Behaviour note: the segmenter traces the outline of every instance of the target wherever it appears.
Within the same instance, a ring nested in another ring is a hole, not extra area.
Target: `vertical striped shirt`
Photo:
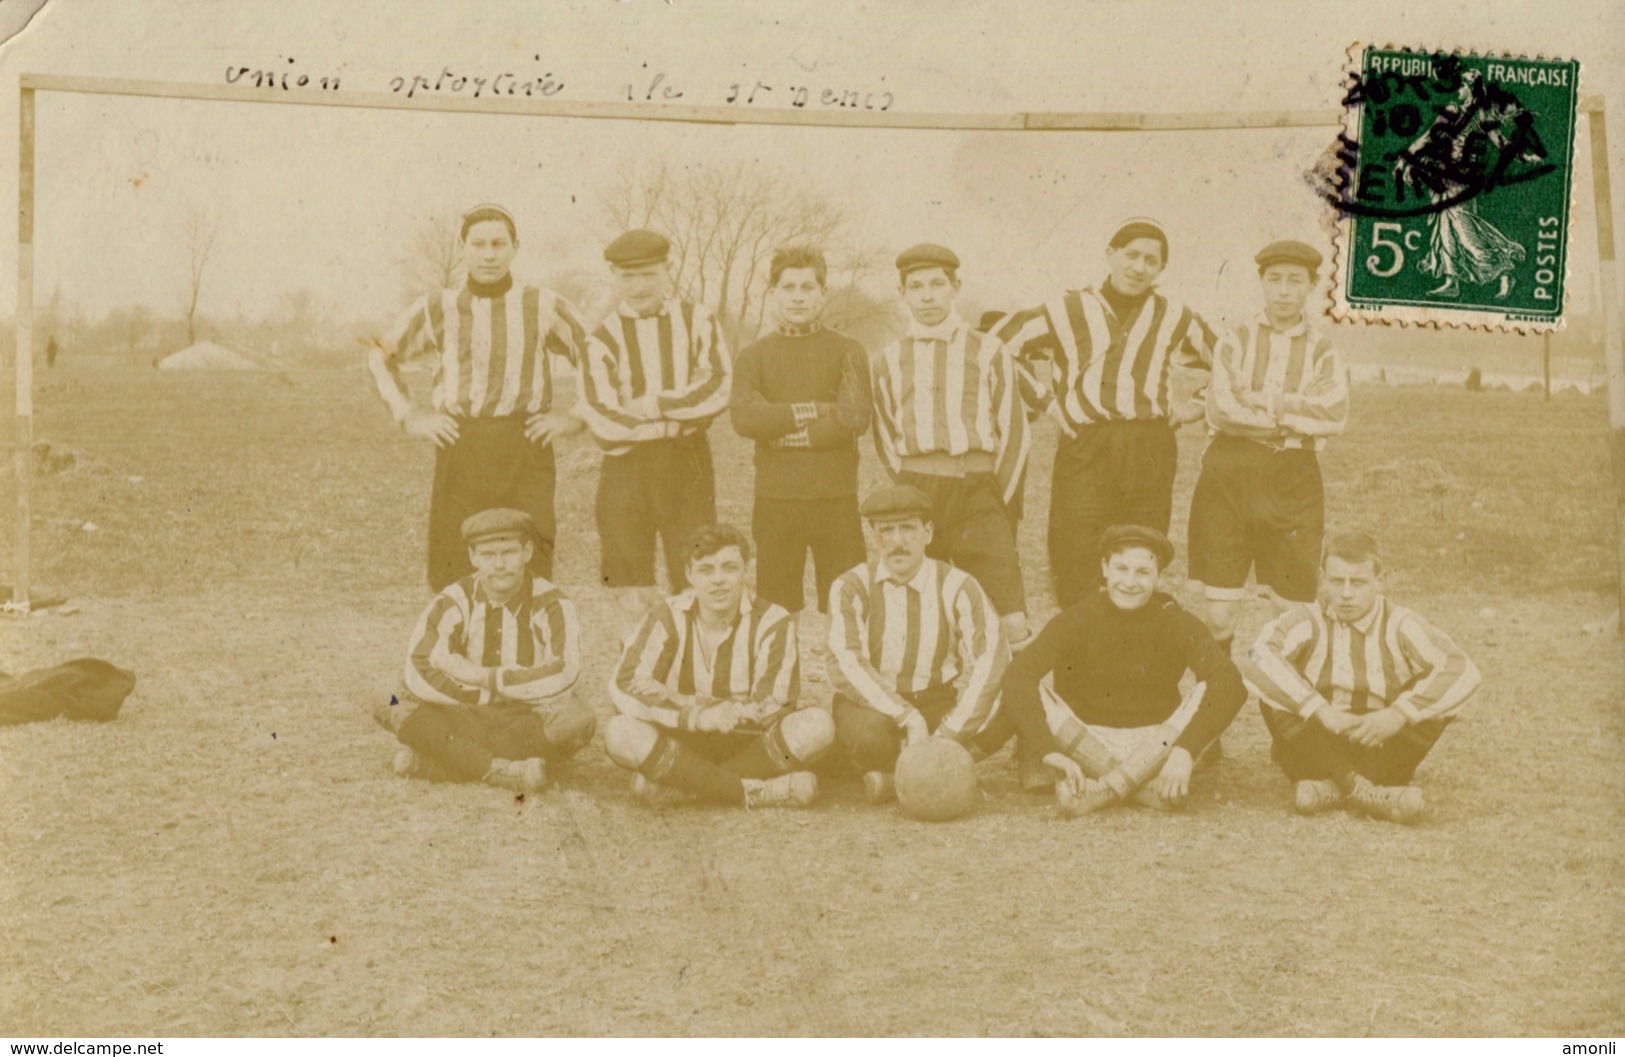
[[[1226,333],[1215,354],[1206,403],[1207,424],[1211,433],[1224,433],[1283,447],[1321,451],[1327,436],[1341,433],[1346,427],[1349,409],[1348,379],[1341,358],[1324,336],[1303,320],[1290,329],[1276,330],[1262,313],[1250,324],[1239,326]]]
[[[1052,366],[1052,412],[1068,437],[1087,425],[1116,421],[1166,419],[1171,414],[1170,375],[1175,368],[1206,373],[1217,336],[1199,314],[1162,292],[1153,290],[1133,315],[1120,320],[1098,289],[1071,290],[1037,307],[1006,316],[995,333],[1021,360],[1049,359]]]
[[[402,315],[385,338],[385,348],[371,350],[367,361],[375,386],[399,423],[412,409],[400,367],[420,356],[432,356],[432,406],[436,411],[463,417],[495,417],[551,411],[553,388],[548,351],[576,363],[587,337],[577,309],[557,294],[531,286],[509,287],[491,297],[474,293],[466,286],[423,296]]]
[[[747,720],[737,729],[764,730],[778,713],[795,705],[799,694],[799,659],[794,619],[783,608],[745,594],[737,617],[728,632],[708,650],[703,640],[698,603],[691,589],[653,604],[622,652],[608,689],[617,711],[671,729],[692,730],[700,709],[725,700],[745,704]]]
[[[869,563],[844,573],[831,587],[828,611],[832,614],[828,641],[831,679],[839,693],[890,717],[902,727],[916,711],[906,696],[957,681],[959,687],[957,703],[938,728],[959,739],[973,737],[985,727],[997,709],[1000,682],[1011,658],[994,608],[974,578],[948,563],[927,558],[909,582],[898,582],[883,563]]]
[[[938,454],[953,456],[981,453],[990,457],[1005,500],[1009,502],[1019,488],[1031,442],[1014,359],[1000,342],[971,328],[954,313],[941,323],[931,328],[912,322],[907,335],[888,346],[872,364],[876,448],[885,467],[894,478],[909,457]]]
[[[576,410],[605,450],[620,454],[636,443],[704,430],[729,404],[731,364],[724,337],[712,312],[705,306],[672,299],[665,301],[656,315],[639,317],[624,305],[589,336],[581,365],[581,390]],[[656,395],[659,415],[650,420],[628,410],[630,402],[650,394]]]
[[[1322,706],[1359,714],[1387,707],[1397,708],[1412,723],[1454,715],[1481,682],[1478,669],[1454,641],[1413,612],[1380,597],[1371,613],[1355,624],[1336,622],[1318,605],[1291,609],[1265,626],[1249,652],[1245,672],[1249,686],[1270,707],[1309,718]]]
[[[487,600],[476,573],[448,585],[430,604],[414,627],[404,673],[406,691],[420,700],[444,704],[491,704],[503,701],[540,702],[570,690],[580,673],[580,626],[573,603],[555,586],[541,577],[530,578],[513,598],[499,605]],[[473,687],[444,672],[441,659],[454,654],[488,670],[486,684]]]

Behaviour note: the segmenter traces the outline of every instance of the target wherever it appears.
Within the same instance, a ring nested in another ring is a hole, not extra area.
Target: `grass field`
[[[408,627],[427,597],[420,575],[431,451],[394,433],[358,371],[234,377],[62,369],[41,376],[36,433],[70,466],[36,479],[36,584],[72,597],[79,612],[0,622],[0,667],[15,671],[90,653],[136,669],[140,683],[116,724],[54,722],[0,731],[0,1030],[16,1035],[375,1034],[1618,1034],[1625,1026],[1625,721],[1620,641],[1580,631],[1611,612],[1616,581],[1602,401],[1435,389],[1356,389],[1353,428],[1325,456],[1331,523],[1378,532],[1393,564],[1388,590],[1453,633],[1484,669],[1485,687],[1421,771],[1431,810],[1418,827],[1293,815],[1256,712],[1246,710],[1226,737],[1227,759],[1198,778],[1190,810],[1174,817],[1123,809],[1068,823],[1017,788],[1007,755],[983,764],[984,806],[957,823],[923,825],[862,803],[854,783],[829,783],[823,805],[806,813],[640,807],[596,744],[557,790],[521,801],[494,789],[402,781],[388,772],[389,743],[356,701],[398,667]],[[601,687],[613,657],[608,601],[595,589],[594,450],[576,442],[561,457],[559,577],[578,599],[588,630],[586,688]],[[1022,545],[1037,616],[1052,613],[1043,542],[1051,436],[1046,432],[1034,462]],[[749,452],[724,424],[714,429],[723,518],[749,521]],[[1174,528],[1180,544],[1199,440],[1186,430]],[[807,692],[830,692],[810,669]]]

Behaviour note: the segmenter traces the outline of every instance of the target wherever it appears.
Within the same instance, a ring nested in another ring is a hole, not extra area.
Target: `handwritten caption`
[[[753,79],[693,91],[645,63],[634,77],[622,83],[619,94],[628,102],[681,102],[693,105],[764,106],[885,112],[893,108],[897,98],[892,91],[871,86],[831,85]],[[565,91],[566,81],[543,64],[541,54],[533,55],[531,68],[472,71],[445,65],[435,72],[400,72],[386,80],[389,93],[411,99],[422,97],[453,97],[473,99],[552,98]],[[225,71],[225,83],[281,91],[339,91],[345,82],[338,72],[314,72],[300,68],[295,56],[278,56],[276,62],[267,66],[231,65]]]

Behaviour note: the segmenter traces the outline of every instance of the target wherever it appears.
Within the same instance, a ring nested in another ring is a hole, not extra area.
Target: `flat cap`
[[[947,269],[957,269],[960,265],[960,260],[953,251],[940,245],[929,243],[921,243],[908,248],[898,255],[895,263],[900,274],[905,275],[914,270],[924,268],[941,267]]]
[[[868,521],[897,520],[916,516],[929,520],[931,516],[932,505],[928,496],[918,489],[904,485],[893,485],[877,489],[864,499],[859,512]]]
[[[467,518],[461,526],[461,534],[466,544],[471,546],[484,541],[507,538],[522,540],[531,540],[534,534],[534,525],[530,515],[521,511],[505,508],[492,508],[477,513]]]
[[[1313,274],[1317,272],[1323,261],[1322,255],[1308,244],[1294,240],[1282,240],[1269,244],[1254,257],[1259,270],[1263,270],[1276,263],[1288,263],[1302,265]]]
[[[669,239],[655,232],[644,229],[635,229],[626,232],[610,242],[603,252],[605,260],[617,266],[631,266],[662,262],[667,259],[670,248]]]
[[[1118,550],[1128,546],[1144,547],[1152,552],[1158,563],[1159,570],[1165,569],[1174,558],[1174,547],[1165,534],[1153,528],[1139,525],[1115,525],[1106,529],[1101,538],[1101,556],[1103,560]]]

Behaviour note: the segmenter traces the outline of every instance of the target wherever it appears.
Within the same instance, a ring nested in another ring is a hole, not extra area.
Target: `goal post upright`
[[[35,90],[25,86],[20,90],[19,109],[17,308],[11,373],[14,399],[13,452],[14,503],[13,550],[10,593],[4,608],[26,614],[30,608],[31,530],[33,351],[34,316],[33,291]]]
[[[399,94],[314,88],[291,90],[238,84],[207,84],[24,73],[20,74],[19,201],[16,344],[11,373],[15,401],[12,596],[5,608],[26,612],[29,606],[31,521],[30,506],[32,425],[33,263],[35,96],[40,91],[108,96],[428,112],[713,124],[955,131],[1032,132],[1127,132],[1208,131],[1343,127],[1343,111],[1336,109],[1174,113],[1118,112],[915,113],[860,109],[803,109],[541,99],[410,98]],[[1586,95],[1578,104],[1590,127],[1609,408],[1610,437],[1616,496],[1616,540],[1620,571],[1619,597],[1625,612],[1625,345],[1622,341],[1603,99]]]
[[[1603,351],[1607,383],[1611,460],[1614,485],[1616,556],[1620,570],[1617,599],[1621,612],[1620,631],[1625,635],[1625,332],[1619,300],[1618,274],[1604,102],[1600,96],[1582,103],[1589,127],[1594,205],[1603,321]]]

